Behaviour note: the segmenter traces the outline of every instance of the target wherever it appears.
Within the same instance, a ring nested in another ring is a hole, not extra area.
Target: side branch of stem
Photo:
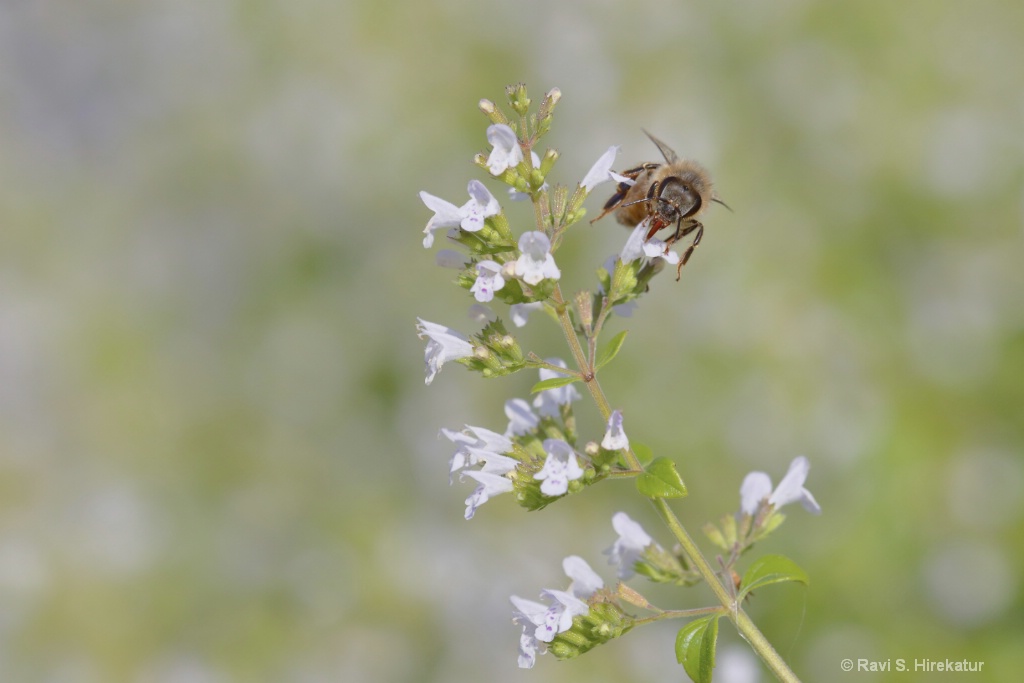
[[[722,607],[710,608],[713,612],[722,609],[738,630],[778,679],[784,683],[800,683],[798,678],[745,612],[719,578],[696,544],[686,531],[664,498],[653,498],[652,503],[676,539],[687,559],[696,568]],[[552,294],[561,327],[574,359],[589,391],[605,421],[609,419],[611,412],[610,405],[594,374],[594,369],[583,349],[571,320],[560,288],[556,286]],[[630,448],[625,451],[625,458],[631,470],[642,471],[642,467],[634,451]],[[602,322],[602,318],[595,327],[593,338],[587,340],[590,347],[596,346],[596,337]]]

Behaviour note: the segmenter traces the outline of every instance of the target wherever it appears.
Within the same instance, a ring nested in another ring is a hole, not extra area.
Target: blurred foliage
[[[758,590],[749,611],[804,680],[837,680],[841,658],[984,660],[977,682],[1014,680],[1024,668],[1022,573],[1024,562],[1024,331],[1022,79],[1024,4],[1001,1],[642,3],[333,2],[45,0],[0,6],[0,679],[16,681],[219,681],[679,680],[670,624],[650,625],[568,664],[543,658],[528,675],[517,671],[508,595],[561,586],[560,558],[579,553],[599,568],[614,510],[625,509],[661,540],[655,518],[627,486],[612,483],[532,515],[496,499],[469,524],[461,518],[466,485],[446,486],[449,446],[433,439],[439,427],[472,424],[502,430],[504,399],[527,394],[535,374],[481,382],[453,364],[425,388],[415,316],[470,330],[466,296],[419,244],[427,213],[416,191],[459,200],[485,142],[478,98],[500,99],[505,84],[524,79],[535,96],[556,85],[564,93],[548,143],[560,149],[558,180],[573,184],[609,144],[621,144],[623,165],[656,157],[641,127],[712,168],[721,195],[735,210],[710,213],[704,241],[678,284],[662,275],[633,318],[612,323],[631,335],[602,381],[632,437],[675,459],[692,495],[674,505],[691,529],[738,507],[738,482],[752,468],[780,477],[791,457],[804,452],[813,464],[808,484],[825,511],[819,519],[797,511],[760,552],[786,553],[809,572],[810,586]],[[593,271],[627,234],[608,220],[570,232],[559,255],[567,290],[593,286]],[[538,315],[521,334],[525,349],[566,357],[555,330]],[[700,607],[706,595],[656,588],[649,593],[668,607]],[[720,675],[734,670],[735,633],[723,622]],[[857,674],[857,681],[926,681],[936,674]],[[507,206],[519,232],[531,225],[528,206]],[[601,434],[593,410],[580,403],[580,427]]]

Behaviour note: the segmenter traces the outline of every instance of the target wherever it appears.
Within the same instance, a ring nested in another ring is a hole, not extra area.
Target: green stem
[[[726,587],[722,585],[714,571],[667,503],[665,499],[657,498],[652,500],[656,509],[677,540],[687,557],[698,570],[721,604],[729,610],[728,616],[735,624],[739,631],[779,680],[785,683],[799,683],[799,680],[781,657],[741,607],[735,603],[734,599]]]
[[[800,683],[797,677],[741,607],[737,604],[727,588],[723,584],[696,544],[686,531],[664,498],[653,498],[652,502],[663,520],[672,532],[690,563],[696,568],[742,636],[751,646],[777,678],[784,683]],[[583,376],[585,384],[605,421],[609,419],[611,408],[585,355],[569,316],[560,288],[556,286],[552,294],[559,321],[576,363]],[[626,450],[626,460],[632,470],[643,469],[631,448]]]
[[[584,383],[595,402],[605,422],[609,420],[612,410],[597,380],[594,369],[588,361],[569,316],[568,311],[559,286],[556,285],[552,295],[559,321],[566,339],[569,344],[574,360],[582,374]],[[643,468],[639,460],[631,448],[626,448],[625,453],[625,459],[629,469],[638,471]]]

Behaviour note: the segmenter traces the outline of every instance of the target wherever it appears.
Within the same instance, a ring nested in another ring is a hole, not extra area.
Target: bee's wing
[[[666,162],[670,164],[678,162],[678,156],[675,151],[671,149],[669,146],[645,130],[643,131],[659,149],[666,160]]]

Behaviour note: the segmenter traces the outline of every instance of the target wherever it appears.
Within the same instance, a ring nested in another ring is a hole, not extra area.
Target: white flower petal
[[[771,495],[772,487],[769,475],[763,472],[755,471],[746,475],[740,487],[741,509],[746,514],[755,515],[762,502]]]
[[[470,319],[473,320],[482,325],[497,319],[497,317],[491,309],[481,303],[477,303],[470,306],[467,314]]]
[[[446,362],[469,356],[473,354],[473,346],[464,335],[450,328],[423,320],[419,318],[418,335],[421,339],[425,336],[429,338],[425,349],[426,377],[425,383],[429,385]]]
[[[483,228],[486,217],[497,215],[500,211],[500,204],[480,181],[474,179],[469,182],[467,189],[471,199],[459,209],[462,218],[459,224],[462,229],[471,232],[476,232]]]
[[[452,227],[458,225],[461,219],[459,207],[445,200],[424,191],[420,191],[419,195],[425,206],[436,214],[432,220],[436,228],[447,227]]]
[[[550,252],[551,244],[549,238],[541,231],[528,231],[521,236],[518,244],[521,254],[515,263],[515,276],[522,278],[528,285],[535,285],[547,278],[554,279],[560,279],[560,273]]]
[[[488,168],[491,174],[496,176],[501,174],[510,167],[517,166],[524,158],[522,150],[519,145],[515,132],[506,124],[493,124],[487,128],[487,140],[493,147],[487,161]]]
[[[564,495],[568,490],[568,482],[582,478],[584,472],[580,467],[575,452],[569,444],[559,439],[547,439],[542,443],[547,456],[542,470],[534,475],[534,479],[542,481],[541,492],[548,496],[557,496]]]
[[[624,176],[618,174],[613,171],[610,171],[609,174],[613,180],[617,183],[625,183],[629,186],[632,186],[636,184],[636,180],[628,177]]]
[[[778,507],[793,502],[799,498],[799,493],[808,475],[810,464],[806,457],[800,456],[791,461],[788,471],[772,494],[769,500]]]
[[[482,471],[465,470],[460,474],[460,478],[470,477],[478,482],[479,486],[465,501],[466,506],[465,519],[469,520],[473,517],[477,508],[496,495],[513,491],[513,484],[511,480],[504,476]]]
[[[644,243],[648,226],[648,220],[644,219],[631,233],[624,246],[620,254],[620,258],[623,263],[629,263],[643,256],[644,254]]]
[[[753,472],[747,475],[741,486],[741,511],[751,515],[755,514],[765,500],[777,510],[793,502],[800,502],[805,509],[814,514],[821,514],[821,508],[810,492],[803,486],[809,472],[810,463],[805,456],[799,456],[792,461],[787,473],[777,487],[772,491],[770,477],[762,472]]]
[[[490,260],[484,260],[476,264],[477,278],[470,290],[479,302],[488,302],[492,300],[495,292],[503,288],[505,284],[505,280],[502,276],[502,266],[494,261]]]
[[[470,431],[477,440],[477,446],[499,453],[504,453],[511,452],[513,448],[513,443],[503,435],[493,431],[484,428],[467,425],[466,429]]]
[[[421,190],[419,195],[424,204],[435,214],[428,222],[424,230],[425,235],[422,243],[426,249],[432,246],[434,238],[433,234],[436,230],[459,226],[462,216],[460,208],[445,200]]]
[[[523,632],[520,637],[519,653],[517,663],[520,668],[533,668],[536,662],[536,658],[540,645],[537,640],[532,634],[532,629],[524,628]]]
[[[653,543],[653,539],[648,535],[638,523],[634,521],[624,512],[617,512],[612,519],[613,529],[620,535],[611,548],[604,552],[609,555],[609,563],[619,565],[618,573],[620,578],[624,580],[631,578],[635,573],[635,565],[647,547]]]
[[[585,176],[580,184],[589,193],[598,185],[612,179],[611,171],[611,167],[619,150],[619,146],[613,145],[598,159]]]
[[[588,598],[597,591],[604,587],[604,583],[602,579],[583,558],[574,555],[566,557],[563,561],[563,570],[572,581],[568,592],[577,598],[584,599]]]
[[[510,308],[510,317],[514,325],[518,327],[522,327],[526,325],[530,313],[535,310],[541,310],[544,306],[543,302],[529,302],[531,303],[513,304]]]
[[[623,420],[621,411],[615,409],[611,414],[608,421],[607,430],[601,443],[601,447],[607,450],[612,451],[625,449],[629,447],[629,441],[623,429]]]
[[[792,461],[787,473],[769,498],[769,502],[778,509],[792,502],[800,502],[809,511],[816,514],[820,513],[820,507],[808,490],[803,487],[809,472],[810,464],[806,456],[799,456]]]
[[[449,249],[443,249],[438,251],[435,257],[435,263],[440,267],[457,269],[462,270],[468,262],[466,257],[461,253],[457,251]]]
[[[680,259],[679,255],[667,249],[666,243],[660,239],[652,238],[643,244],[643,250],[645,255],[649,258],[662,258],[671,265],[676,265]]]
[[[509,436],[526,434],[536,428],[539,424],[539,419],[532,411],[528,402],[523,399],[516,398],[506,401],[504,408],[504,412],[510,421],[505,434]]]

